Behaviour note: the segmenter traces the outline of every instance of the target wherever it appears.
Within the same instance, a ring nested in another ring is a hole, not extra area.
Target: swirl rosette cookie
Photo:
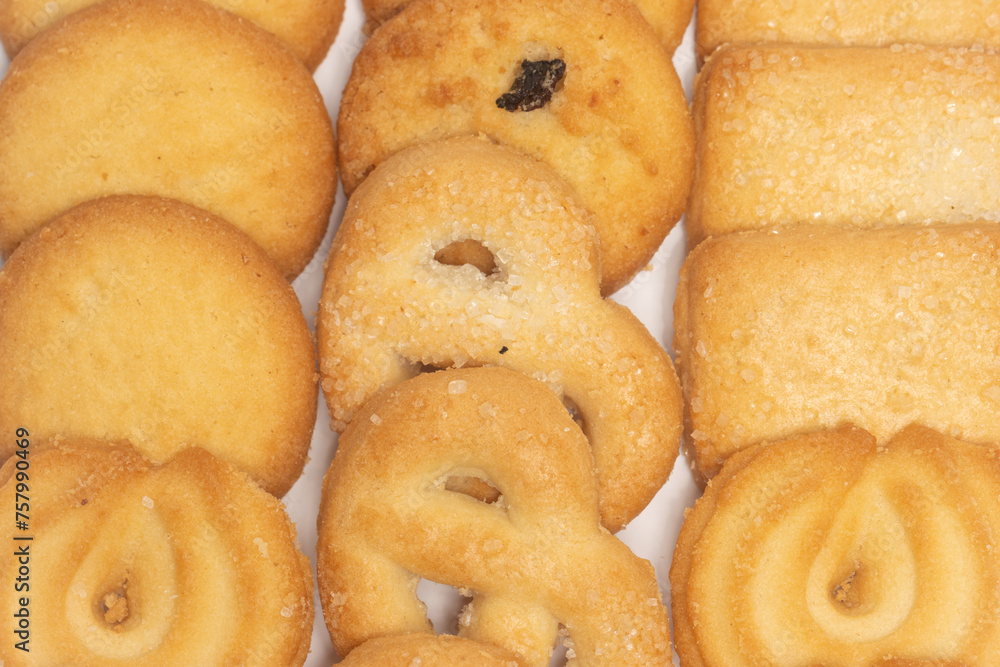
[[[646,506],[669,475],[679,448],[681,409],[679,385],[669,356],[629,310],[601,297],[594,231],[572,190],[542,163],[480,138],[461,137],[412,147],[392,157],[375,170],[352,197],[328,258],[318,321],[322,384],[335,429],[342,430],[369,396],[430,366],[504,365],[542,380],[576,407],[593,448],[601,492],[602,521],[609,530],[616,531]]]
[[[460,635],[510,650],[528,665],[548,666],[552,648],[562,633],[569,636],[571,665],[666,665],[671,655],[668,622],[652,567],[600,526],[592,456],[585,438],[553,393],[540,383],[506,368],[477,368],[428,373],[390,388],[371,400],[340,438],[338,451],[325,477],[319,518],[318,581],[326,623],[337,651],[344,655],[373,637],[409,632],[432,632],[416,590],[421,577],[464,590],[472,599],[459,618]],[[471,476],[494,488],[500,496],[489,504],[452,488]]]
[[[910,426],[882,447],[865,431],[851,427],[821,432],[741,452],[728,461],[684,522],[670,574],[676,647],[683,665],[694,667],[740,667],[824,665],[932,667],[941,665],[988,666],[1000,664],[1000,543],[1000,453],[993,447],[964,443],[922,426]]]
[[[572,187],[595,217],[602,257],[602,292],[610,295],[643,269],[684,211],[692,180],[694,151],[693,125],[682,86],[668,55],[648,23],[628,0],[417,0],[377,29],[359,53],[344,91],[337,122],[338,151],[344,188],[349,196],[374,167],[399,150],[422,142],[478,132],[547,163]]]
[[[32,441],[26,458],[11,457],[0,471],[0,495],[5,507],[14,507],[16,492],[30,497],[27,531],[14,531],[14,521],[5,521],[0,533],[6,549],[23,548],[23,558],[0,558],[0,597],[5,639],[0,645],[0,662],[9,666],[71,665],[78,667],[189,665],[301,666],[309,650],[313,617],[312,579],[308,560],[297,547],[295,532],[281,504],[237,470],[200,449],[188,449],[158,467],[128,445],[78,440]],[[10,619],[26,607],[30,618],[25,651],[15,648]],[[13,584],[18,577],[28,587],[18,592]]]

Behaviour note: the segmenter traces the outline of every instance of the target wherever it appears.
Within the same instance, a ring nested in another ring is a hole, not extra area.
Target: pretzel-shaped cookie
[[[743,451],[730,458],[684,521],[670,573],[676,649],[685,667],[757,667],[761,665],[850,665],[858,667],[1000,665],[1000,560],[1000,453],[995,447],[967,444],[921,426],[910,426],[884,445],[861,429],[846,426]]]
[[[352,651],[349,656],[339,664],[344,667],[451,667],[458,665],[473,667],[522,667],[523,663],[504,651],[492,646],[451,635],[433,635],[425,633],[409,633],[372,638]]]
[[[598,522],[598,492],[587,442],[554,395],[541,384],[503,367],[443,371],[414,378],[373,398],[341,437],[337,453],[325,479],[319,519],[318,579],[326,623],[337,651],[344,654],[371,637],[404,632],[427,632],[431,629],[415,590],[420,576],[471,591],[472,599],[460,618],[460,635],[509,649],[530,665],[546,665],[561,624],[572,640],[572,653],[580,665],[666,665],[670,660],[669,628],[652,567],[603,529]],[[449,478],[476,476],[497,488],[502,499],[488,505],[450,489]]]
[[[627,308],[601,298],[593,228],[570,188],[543,164],[483,139],[465,137],[408,148],[379,166],[352,197],[328,260],[318,320],[322,383],[335,430],[342,430],[365,400],[382,388],[417,374],[422,366],[504,365],[540,379],[577,405],[593,449],[600,487],[602,523],[615,532],[646,506],[669,475],[679,447],[681,412],[680,387],[669,356]],[[486,272],[469,265],[450,265],[438,260],[459,242],[476,244],[494,266]]]

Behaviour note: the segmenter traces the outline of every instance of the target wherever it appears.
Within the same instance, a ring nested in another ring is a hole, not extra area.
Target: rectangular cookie
[[[675,306],[675,346],[685,402],[685,447],[697,474],[710,479],[729,455],[754,443],[852,422],[884,440],[912,421],[973,442],[1000,442],[1000,226],[987,223],[864,230],[806,226],[734,234],[707,240],[690,253],[682,269]]]
[[[1000,221],[1000,88],[1000,55],[992,52],[910,46],[829,49],[773,46],[720,49],[701,70],[693,108],[698,139],[696,175],[686,223],[690,247],[707,237],[736,231],[807,222],[865,227],[883,225]]]
[[[699,57],[704,58],[722,44],[748,44],[774,42],[838,46],[881,46],[896,43],[917,43],[956,46],[983,44],[1000,45],[1000,9],[994,0],[856,0],[846,3],[836,0],[699,0],[696,21],[696,40]]]

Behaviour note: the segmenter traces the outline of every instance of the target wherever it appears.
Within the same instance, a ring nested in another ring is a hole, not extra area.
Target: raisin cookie
[[[338,120],[338,147],[345,190],[350,194],[376,164],[408,145],[455,135],[481,133],[550,164],[571,185],[594,215],[600,239],[603,294],[613,293],[645,267],[685,208],[693,170],[693,128],[684,93],[670,59],[647,22],[627,0],[555,0],[543,3],[531,0],[416,0],[374,32],[357,57],[343,97]]]

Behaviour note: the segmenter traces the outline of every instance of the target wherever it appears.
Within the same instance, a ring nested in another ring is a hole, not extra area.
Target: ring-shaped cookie
[[[668,478],[679,448],[681,412],[680,387],[668,355],[629,310],[601,296],[593,227],[571,189],[541,163],[483,139],[462,137],[413,147],[388,159],[365,181],[351,199],[328,258],[318,320],[322,383],[335,430],[342,430],[367,398],[387,386],[419,373],[422,366],[502,365],[542,379],[576,405],[593,448],[601,491],[602,523],[614,533],[641,511]],[[478,243],[494,266],[488,274],[468,264],[457,266],[438,261],[443,251],[458,242]]]
[[[496,367],[452,370],[423,375],[388,389],[368,402],[340,439],[337,453],[324,480],[317,549],[319,590],[326,623],[338,652],[345,654],[371,637],[404,632],[430,632],[430,625],[415,591],[421,577],[469,591],[473,599],[460,616],[460,635],[508,649],[532,666],[545,667],[563,625],[576,655],[567,665],[664,665],[670,662],[671,649],[667,617],[652,567],[600,526],[592,458],[585,438],[554,395],[542,384],[513,371]],[[451,479],[477,477],[497,488],[500,498],[489,505],[450,488]]]
[[[911,426],[882,446],[866,431],[848,426],[742,451],[728,461],[685,520],[674,555],[670,576],[676,648],[683,665],[693,667],[740,667],[847,664],[868,667],[1000,664],[1000,560],[1000,457],[996,448],[961,442],[924,427]]]
[[[272,262],[246,235],[214,215],[172,200],[142,197],[112,197],[75,207],[24,243],[0,271],[0,434],[25,426],[39,436],[61,435],[129,441],[158,464],[183,448],[197,445],[245,470],[269,492],[283,496],[301,474],[315,423],[318,396],[315,348],[297,297]],[[13,453],[11,442],[0,438],[0,459]]]
[[[628,0],[416,0],[374,33],[358,54],[345,89],[337,121],[338,147],[344,190],[350,195],[372,168],[397,151],[416,143],[463,134],[481,133],[551,165],[572,186],[595,217],[602,257],[602,291],[606,296],[620,288],[647,265],[664,238],[684,212],[693,173],[694,148],[693,127],[682,86],[667,54],[649,25]],[[529,86],[528,63],[550,63],[551,69],[537,87]],[[516,87],[521,103],[500,108],[502,98]],[[565,65],[560,79],[555,60]],[[552,93],[545,103],[544,89]]]
[[[250,22],[199,0],[110,0],[78,11],[36,38],[14,58],[0,88],[0,254],[6,257],[31,233],[74,205],[103,196],[126,194],[155,195],[177,199],[219,215],[244,231],[270,255],[287,279],[294,279],[312,259],[327,229],[336,191],[336,159],[332,124],[317,85],[301,62],[272,36]]]
[[[281,504],[242,473],[198,448],[189,449],[157,467],[126,443],[97,442],[84,439],[46,440],[20,428],[15,435],[25,445],[0,468],[0,499],[11,508],[29,498],[25,529],[16,530],[14,521],[4,521],[0,533],[6,549],[19,555],[0,558],[0,602],[6,636],[0,647],[0,661],[7,665],[72,665],[76,667],[175,665],[240,665],[260,667],[300,667],[309,651],[314,615],[310,561],[298,548],[295,530]],[[28,618],[19,635],[10,633],[11,619]]]

